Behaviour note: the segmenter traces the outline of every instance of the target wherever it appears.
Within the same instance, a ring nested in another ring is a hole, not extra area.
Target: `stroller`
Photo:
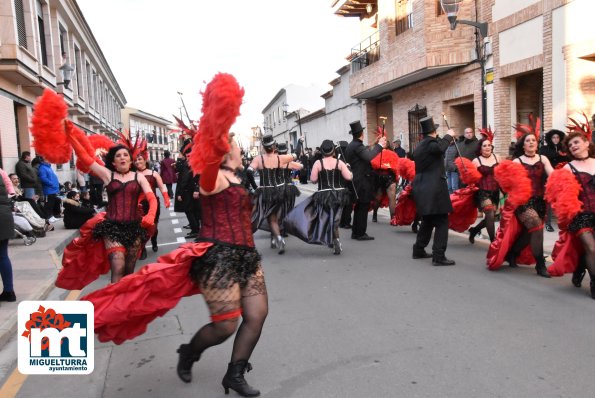
[[[30,225],[26,219],[18,213],[14,213],[14,226],[15,238],[19,239],[23,239],[24,246],[29,246],[36,242],[36,237],[33,233]]]

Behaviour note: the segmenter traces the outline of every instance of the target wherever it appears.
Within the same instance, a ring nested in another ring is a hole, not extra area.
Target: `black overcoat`
[[[453,211],[449,195],[444,164],[444,155],[446,150],[454,138],[448,134],[443,138],[435,138],[428,135],[417,145],[413,153],[413,157],[415,164],[416,173],[413,183],[412,190],[414,199],[416,206],[417,214],[421,216],[443,214],[447,214]]]
[[[12,212],[12,204],[8,196],[8,192],[3,181],[0,176],[0,241],[12,238],[14,235],[14,220]]]
[[[374,145],[371,149],[367,148],[360,139],[354,138],[348,145],[345,151],[345,157],[351,168],[353,175],[353,182],[360,203],[368,203],[373,199],[374,193],[374,185],[373,172],[370,161],[382,151],[382,146],[378,144]]]

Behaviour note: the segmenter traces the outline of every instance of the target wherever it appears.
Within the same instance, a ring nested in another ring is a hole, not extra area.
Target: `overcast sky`
[[[181,92],[192,119],[200,118],[200,91],[218,71],[232,73],[246,90],[240,116],[232,130],[241,134],[251,133],[250,127],[262,124],[262,110],[280,89],[289,84],[317,85],[329,90],[328,82],[337,77],[335,71],[347,63],[345,58],[360,40],[358,18],[345,18],[333,15],[330,0],[210,0],[78,0],[79,5],[127,100],[127,105],[172,120],[171,114],[178,115],[181,104],[177,91]],[[290,104],[290,112],[299,105]]]

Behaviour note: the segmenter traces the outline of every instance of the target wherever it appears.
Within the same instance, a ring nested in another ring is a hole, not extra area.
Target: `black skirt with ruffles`
[[[568,228],[570,231],[575,233],[583,229],[590,228],[595,230],[595,213],[591,212],[581,212],[574,217]]]
[[[141,221],[121,222],[105,219],[96,225],[93,231],[93,235],[94,239],[107,239],[111,241],[116,242],[127,248],[133,247],[138,242],[138,238],[145,242],[148,238],[147,232],[141,225]]]
[[[243,247],[216,243],[208,249],[204,255],[195,259],[190,269],[190,275],[195,282],[200,285],[206,285],[211,288],[224,289],[228,288],[232,283],[238,283],[243,289],[250,279],[254,276],[258,269],[261,259],[260,255],[255,248]]]

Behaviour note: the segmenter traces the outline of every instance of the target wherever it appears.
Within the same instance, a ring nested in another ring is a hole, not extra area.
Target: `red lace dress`
[[[230,184],[230,187],[214,195],[201,197],[203,209],[205,209],[201,231],[196,243],[188,243],[159,258],[157,263],[148,264],[135,273],[125,277],[117,283],[105,287],[80,299],[93,302],[95,310],[95,330],[101,342],[112,341],[117,344],[143,334],[150,322],[175,307],[182,297],[200,293],[196,280],[211,286],[228,287],[231,280],[243,286],[259,269],[260,257],[255,248],[251,228],[251,201],[247,191],[241,184]]]
[[[137,179],[136,172],[134,179],[126,182],[122,182],[113,178],[113,172],[112,177],[109,183],[106,187],[108,198],[105,220],[98,223],[93,230],[93,237],[96,239],[108,239],[114,242],[120,243],[124,247],[131,247],[136,244],[139,238],[143,241],[147,239],[147,235],[146,230],[141,227],[141,222],[142,214],[139,209],[139,197],[142,191]]]
[[[582,190],[580,191],[578,199],[582,202],[583,206],[582,210],[571,222],[568,229],[573,232],[577,232],[590,229],[592,232],[595,225],[595,176],[592,175],[586,172],[578,171],[570,162],[569,165],[574,175],[581,186]]]

